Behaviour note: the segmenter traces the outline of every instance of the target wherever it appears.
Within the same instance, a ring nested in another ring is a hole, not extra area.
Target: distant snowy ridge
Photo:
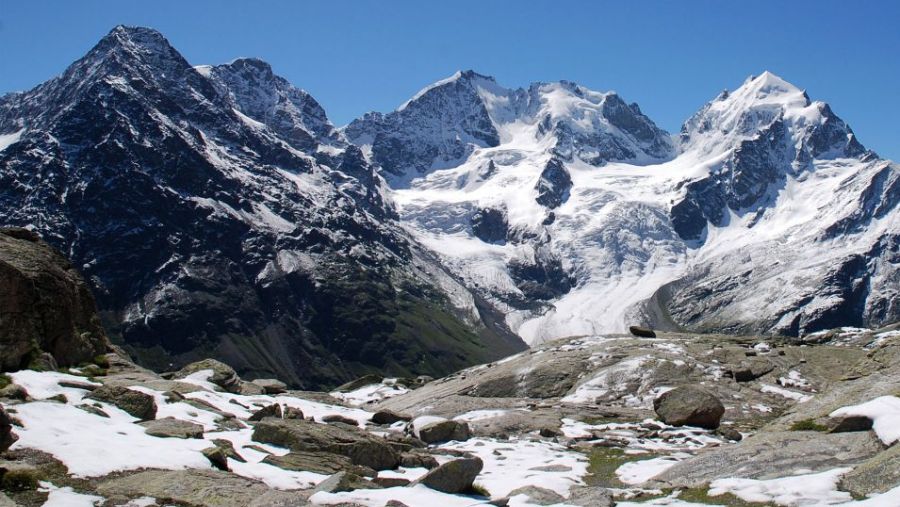
[[[370,113],[343,129],[395,188],[390,194],[408,228],[473,289],[506,310],[506,322],[530,344],[564,336],[624,330],[629,323],[644,322],[660,327],[732,332],[767,332],[800,334],[839,325],[875,325],[900,319],[897,302],[897,205],[900,195],[897,166],[864,149],[850,128],[824,103],[811,101],[805,92],[769,72],[748,78],[738,90],[722,93],[688,120],[675,140],[657,127],[634,105],[626,105],[616,94],[591,91],[570,82],[540,83],[518,90],[507,90],[488,77],[466,70],[424,89],[393,113]]]

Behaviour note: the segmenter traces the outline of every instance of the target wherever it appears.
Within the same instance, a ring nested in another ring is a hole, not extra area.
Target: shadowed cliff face
[[[0,230],[0,350],[0,370],[12,370],[25,367],[43,353],[49,353],[60,366],[71,366],[90,361],[96,356],[106,352],[110,346],[97,314],[95,303],[88,286],[75,268],[58,252],[32,232],[24,229],[9,228]]]
[[[454,302],[440,287],[450,287],[464,296],[469,293],[423,255],[391,218],[395,213],[382,197],[373,171],[359,151],[336,132],[313,99],[276,76],[262,62],[242,60],[215,68],[192,68],[160,34],[150,29],[118,27],[60,76],[28,92],[6,96],[0,104],[0,129],[17,133],[17,140],[0,152],[0,222],[34,228],[72,259],[92,282],[108,329],[142,364],[165,370],[209,356],[225,359],[245,375],[280,378],[305,387],[332,385],[375,369],[400,375],[439,374],[522,349],[523,345],[501,325],[485,325],[470,294]]]

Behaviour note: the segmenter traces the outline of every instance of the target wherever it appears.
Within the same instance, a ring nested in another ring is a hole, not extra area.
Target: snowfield
[[[499,144],[472,141],[462,161],[436,160],[426,172],[409,169],[401,176],[389,174],[391,200],[398,206],[404,225],[471,288],[505,310],[507,324],[531,345],[562,337],[624,331],[630,323],[659,320],[653,298],[664,285],[695,276],[715,284],[743,272],[735,295],[727,294],[710,318],[759,331],[773,331],[799,333],[843,301],[838,289],[818,292],[832,268],[854,255],[864,255],[900,225],[894,202],[885,192],[884,210],[868,220],[858,206],[898,178],[895,165],[866,156],[850,130],[824,103],[810,100],[804,91],[768,72],[748,79],[737,91],[720,95],[687,122],[680,140],[658,137],[661,148],[652,155],[606,116],[613,93],[598,93],[570,83],[540,83],[526,90],[510,90],[483,76],[460,73],[422,90],[395,114],[433,128],[437,119],[411,112],[416,101],[472,101],[472,108],[485,107],[486,119],[497,132]],[[674,205],[691,197],[687,188],[706,182],[727,200],[753,203],[719,210],[724,216],[703,225],[700,239],[683,238],[674,221]],[[518,302],[534,300],[510,266],[555,260],[573,281],[572,288],[546,298],[538,308]],[[549,161],[561,159],[572,183],[561,205],[552,209],[537,202],[536,185]],[[484,241],[473,231],[472,216],[484,209],[500,210],[508,223],[505,241]],[[597,161],[584,154],[597,138],[629,146],[632,158]],[[742,167],[740,158],[769,136],[774,146],[759,149],[757,157],[775,158],[776,167]],[[443,130],[397,134],[397,141],[441,146]],[[890,298],[896,291],[885,283],[891,269],[881,263],[872,276],[878,297]],[[742,177],[754,185],[743,190],[729,186]],[[759,322],[760,315],[781,316],[771,321]],[[833,238],[829,228],[847,231]],[[738,192],[753,192],[752,198]]]

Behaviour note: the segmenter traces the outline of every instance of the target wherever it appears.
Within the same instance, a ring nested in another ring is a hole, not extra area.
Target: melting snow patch
[[[16,416],[25,426],[16,430],[19,437],[13,448],[32,448],[49,453],[64,463],[71,474],[80,477],[96,477],[118,471],[154,468],[175,470],[189,468],[210,469],[210,463],[199,451],[213,445],[204,440],[192,439],[158,438],[146,434],[143,427],[136,424],[137,420],[114,406],[103,403],[103,410],[111,417],[105,418],[82,410],[73,406],[52,402],[35,402],[18,405]]]
[[[771,502],[785,506],[832,505],[852,500],[851,494],[835,489],[841,476],[851,470],[851,468],[837,468],[825,472],[766,480],[735,478],[726,478],[713,481],[710,485],[709,496],[715,496],[730,493],[748,502]]]
[[[628,485],[639,485],[649,480],[675,465],[680,461],[692,455],[685,453],[677,453],[673,455],[644,460],[629,462],[622,465],[614,472],[621,482]]]
[[[523,440],[501,441],[483,438],[474,438],[467,441],[449,444],[441,447],[443,448],[472,453],[482,459],[485,467],[474,483],[485,488],[493,498],[505,497],[512,491],[521,487],[536,484],[567,497],[572,486],[582,484],[582,478],[587,474],[588,460],[581,454],[567,450],[564,446],[552,442]]]
[[[803,390],[811,390],[811,385],[797,370],[792,370],[788,372],[787,377],[780,377],[777,382],[784,387],[792,387]]]
[[[812,396],[800,393],[779,387],[766,384],[762,384],[760,391],[766,393],[776,394],[786,398],[794,400],[800,403],[808,402],[812,397]]]
[[[407,393],[409,389],[396,383],[397,379],[385,379],[381,383],[364,386],[352,391],[346,392],[334,392],[330,393],[331,396],[346,402],[354,406],[360,406],[368,403],[377,402],[392,397]]]
[[[453,418],[454,420],[470,422],[491,419],[505,415],[511,411],[507,410],[502,410],[498,409],[496,410],[476,410],[464,413]]]
[[[71,487],[57,487],[48,482],[40,482],[40,487],[38,491],[49,493],[48,497],[42,507],[93,507],[105,501],[103,497],[78,493],[74,491]]]
[[[840,408],[831,413],[830,417],[860,416],[870,418],[873,422],[873,429],[885,445],[890,445],[900,440],[900,398],[893,396],[882,396],[862,404]]]
[[[680,492],[676,492],[666,497],[650,500],[646,502],[617,502],[616,507],[632,507],[655,506],[680,507],[727,507],[723,505],[698,504],[691,502],[682,501],[677,498]]]
[[[311,503],[320,505],[343,504],[351,503],[369,507],[382,507],[391,500],[396,500],[410,506],[468,507],[481,503],[471,497],[442,493],[422,485],[418,485],[410,487],[396,487],[380,489],[361,489],[348,492],[334,493],[319,492],[308,498]]]

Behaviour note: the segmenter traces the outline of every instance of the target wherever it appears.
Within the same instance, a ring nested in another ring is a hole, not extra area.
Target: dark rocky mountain
[[[316,100],[274,75],[266,63],[244,59],[213,68],[191,66],[157,31],[119,26],[60,76],[26,92],[0,98],[0,131],[5,143],[0,155],[0,223],[28,227],[68,255],[91,282],[112,339],[123,344],[144,365],[167,370],[207,356],[222,358],[249,376],[277,377],[303,387],[333,385],[373,369],[399,375],[440,374],[520,350],[524,345],[492,317],[493,309],[475,298],[447,274],[390,219],[395,213],[382,197],[377,177],[358,149],[349,145],[330,123]]]

